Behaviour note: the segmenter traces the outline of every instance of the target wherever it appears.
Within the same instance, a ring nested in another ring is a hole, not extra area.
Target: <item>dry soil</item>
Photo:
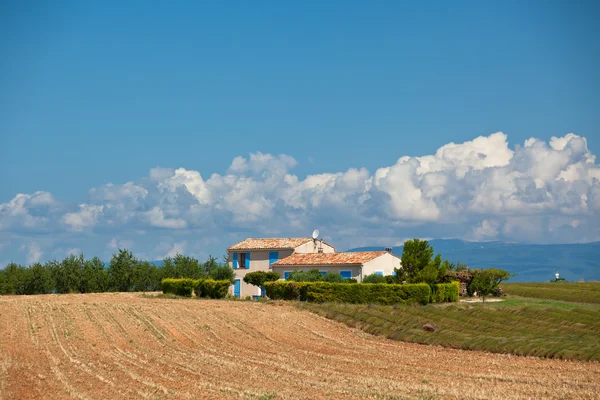
[[[0,296],[0,399],[73,399],[208,399],[231,398],[254,399],[343,399],[366,398],[391,399],[419,398],[424,399],[600,399],[600,364],[530,358],[456,350],[397,342],[375,337],[282,303],[147,298],[137,294],[87,294],[81,295]]]

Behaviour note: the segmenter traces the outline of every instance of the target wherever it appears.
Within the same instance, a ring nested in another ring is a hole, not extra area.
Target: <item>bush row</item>
[[[431,303],[454,302],[459,300],[460,283],[457,281],[443,284],[435,284],[431,285]]]
[[[372,303],[387,304],[412,303],[429,304],[432,291],[428,284],[345,284],[321,282],[300,282],[276,281],[265,284],[267,295],[270,299],[281,300],[296,300],[314,302]]]
[[[232,283],[228,280],[223,280],[201,279],[198,280],[186,278],[176,279],[168,278],[162,280],[161,285],[162,284],[163,293],[168,294],[174,294],[180,296],[191,297],[194,291],[197,297],[206,297],[216,299],[224,298],[227,296],[229,288]]]

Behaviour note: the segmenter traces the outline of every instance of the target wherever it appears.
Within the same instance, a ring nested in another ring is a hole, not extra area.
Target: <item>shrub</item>
[[[358,283],[357,279],[353,278],[346,278],[342,280],[342,283],[346,283],[353,284]]]
[[[325,275],[322,276],[322,281],[326,282],[335,283],[341,283],[345,280],[343,279],[339,272],[331,271],[327,271]]]
[[[168,293],[186,297],[191,297],[194,289],[198,281],[193,279],[187,278],[178,279],[168,278],[164,278],[161,283],[164,294]]]
[[[195,288],[197,297],[208,297],[214,299],[219,299],[224,298],[227,296],[229,288],[231,284],[228,280],[216,280],[208,279],[206,280],[200,280]]]
[[[431,285],[431,292],[432,290],[431,299],[431,303],[454,302],[458,301],[460,286],[459,282],[455,281],[455,282],[440,284],[435,284]]]
[[[302,282],[312,282],[321,281],[323,277],[318,269],[314,269],[306,272],[304,271],[294,271],[288,275],[287,280],[291,281]]]
[[[362,282],[365,283],[387,283],[386,277],[382,275],[379,275],[374,273],[364,277]]]
[[[279,300],[306,300],[306,289],[309,284],[308,282],[280,281],[276,281],[274,282],[266,282],[265,285],[267,295],[270,299]]]
[[[199,279],[195,281],[194,288],[194,292],[197,298],[206,297],[207,297],[207,294],[205,290],[205,279]]]
[[[331,302],[335,301],[349,303],[379,303],[383,304],[414,303],[426,304],[430,302],[431,290],[428,284],[395,285],[383,284],[353,285],[323,282],[301,282],[278,281],[266,284],[267,294],[271,299],[292,300],[297,300],[315,302]]]

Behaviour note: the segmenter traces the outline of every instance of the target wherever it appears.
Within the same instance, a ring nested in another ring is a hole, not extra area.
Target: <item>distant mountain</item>
[[[446,240],[437,239],[429,241],[436,253],[440,253],[443,259],[447,259],[452,262],[461,262],[472,268],[501,268],[518,275],[510,281],[532,282],[536,281],[543,282],[554,278],[554,274],[558,270],[561,276],[569,281],[588,280],[600,280],[600,243],[540,245],[510,243],[506,242],[470,242],[454,239]],[[371,246],[352,249],[347,251],[365,251],[384,250],[384,246]],[[404,246],[397,246],[392,249],[393,253],[400,257]]]

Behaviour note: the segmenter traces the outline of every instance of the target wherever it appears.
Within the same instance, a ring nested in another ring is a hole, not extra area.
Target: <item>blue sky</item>
[[[2,3],[0,18],[0,130],[0,260],[43,260],[76,250],[103,256],[117,245],[130,245],[140,256],[157,257],[178,250],[202,256],[221,252],[231,242],[249,235],[308,235],[317,224],[339,247],[397,241],[407,237],[456,237],[469,240],[510,240],[526,242],[572,242],[598,240],[596,197],[598,165],[593,157],[600,152],[600,31],[597,26],[600,8],[595,2],[512,1],[406,2],[268,2],[259,7],[249,2],[63,2]],[[465,145],[436,158],[444,166],[407,172],[406,166],[452,142]],[[490,162],[480,165],[468,155],[474,151]],[[539,145],[524,146],[529,138],[537,138]],[[464,188],[465,199],[450,189]],[[538,168],[534,165],[553,161],[555,165]],[[496,189],[479,194],[481,187]],[[398,162],[405,155],[414,161]]]

